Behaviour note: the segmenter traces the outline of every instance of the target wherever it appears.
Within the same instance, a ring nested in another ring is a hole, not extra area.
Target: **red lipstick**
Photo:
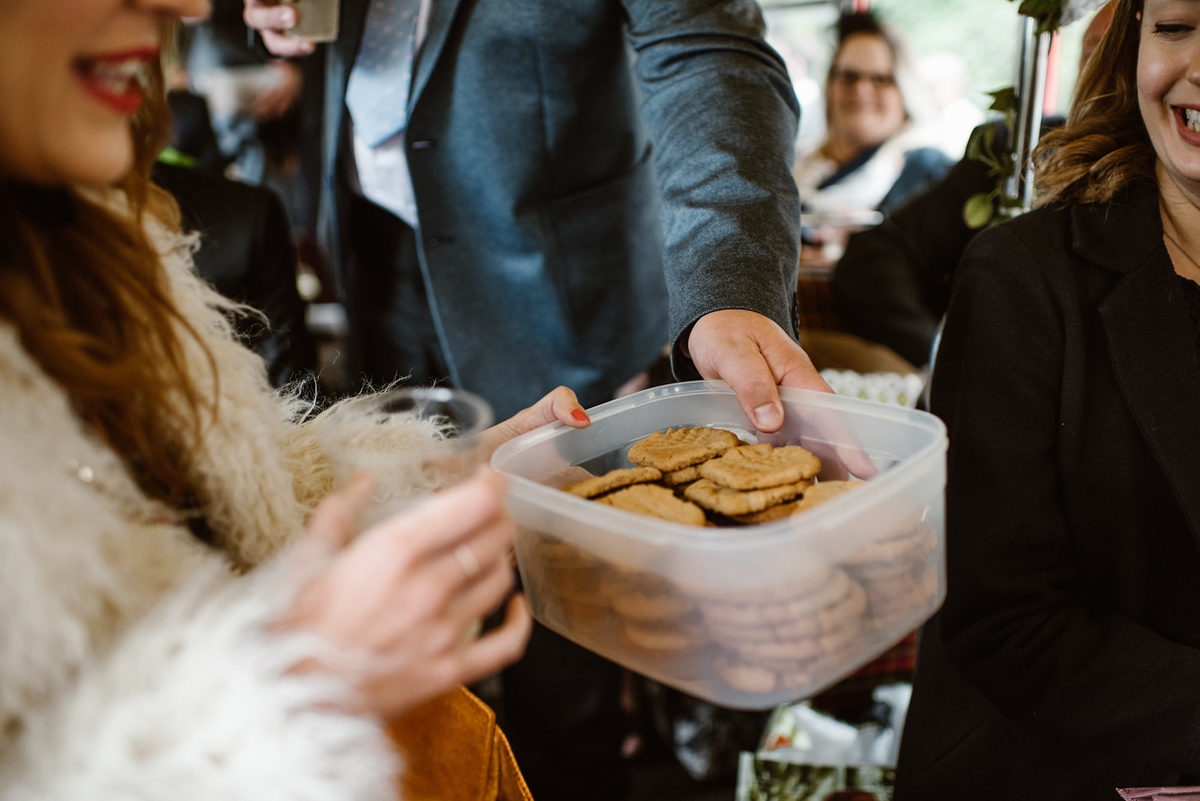
[[[143,85],[146,65],[160,56],[157,47],[143,47],[85,57],[76,61],[75,70],[86,91],[93,97],[119,114],[126,116],[136,113],[144,100]]]

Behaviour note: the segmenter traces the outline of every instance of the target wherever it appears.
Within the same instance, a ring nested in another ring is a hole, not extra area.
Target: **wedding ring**
[[[454,557],[458,560],[468,579],[474,579],[481,571],[481,567],[477,558],[469,546],[464,544],[456,548],[454,552]]]

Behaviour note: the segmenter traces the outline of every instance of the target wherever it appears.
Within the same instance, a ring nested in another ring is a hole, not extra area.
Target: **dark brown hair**
[[[1039,206],[1060,207],[1073,204],[1108,202],[1121,189],[1135,182],[1154,181],[1156,156],[1139,108],[1137,89],[1137,66],[1141,24],[1136,16],[1142,11],[1142,0],[1116,0],[1112,23],[1081,74],[1067,122],[1064,126],[1043,136],[1034,152],[1035,176]]]
[[[178,230],[179,211],[172,198],[149,181],[151,167],[168,138],[169,118],[161,69],[154,69],[142,109],[131,122],[136,160],[131,171],[118,185],[128,200],[130,215],[112,210],[73,188],[40,188],[0,181],[0,316],[15,325],[24,348],[47,374],[63,388],[81,419],[125,460],[142,489],[152,497],[179,507],[191,494],[188,457],[216,409],[216,400],[199,391],[189,374],[181,335],[199,342],[216,380],[215,363],[193,327],[182,317],[172,301],[162,258],[142,225],[147,214]]]

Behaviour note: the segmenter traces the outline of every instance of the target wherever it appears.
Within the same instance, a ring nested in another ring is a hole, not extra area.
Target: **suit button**
[[[438,237],[434,236],[427,239],[426,243],[429,248],[434,248],[450,244],[454,241],[452,237]]]
[[[434,140],[417,140],[410,143],[410,148],[413,150],[424,150],[433,149],[435,145]]]

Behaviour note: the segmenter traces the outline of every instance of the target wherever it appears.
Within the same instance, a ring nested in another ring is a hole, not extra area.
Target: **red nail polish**
[[[580,422],[590,422],[590,419],[586,413],[581,409],[576,409],[571,412],[571,416],[575,419]]]

